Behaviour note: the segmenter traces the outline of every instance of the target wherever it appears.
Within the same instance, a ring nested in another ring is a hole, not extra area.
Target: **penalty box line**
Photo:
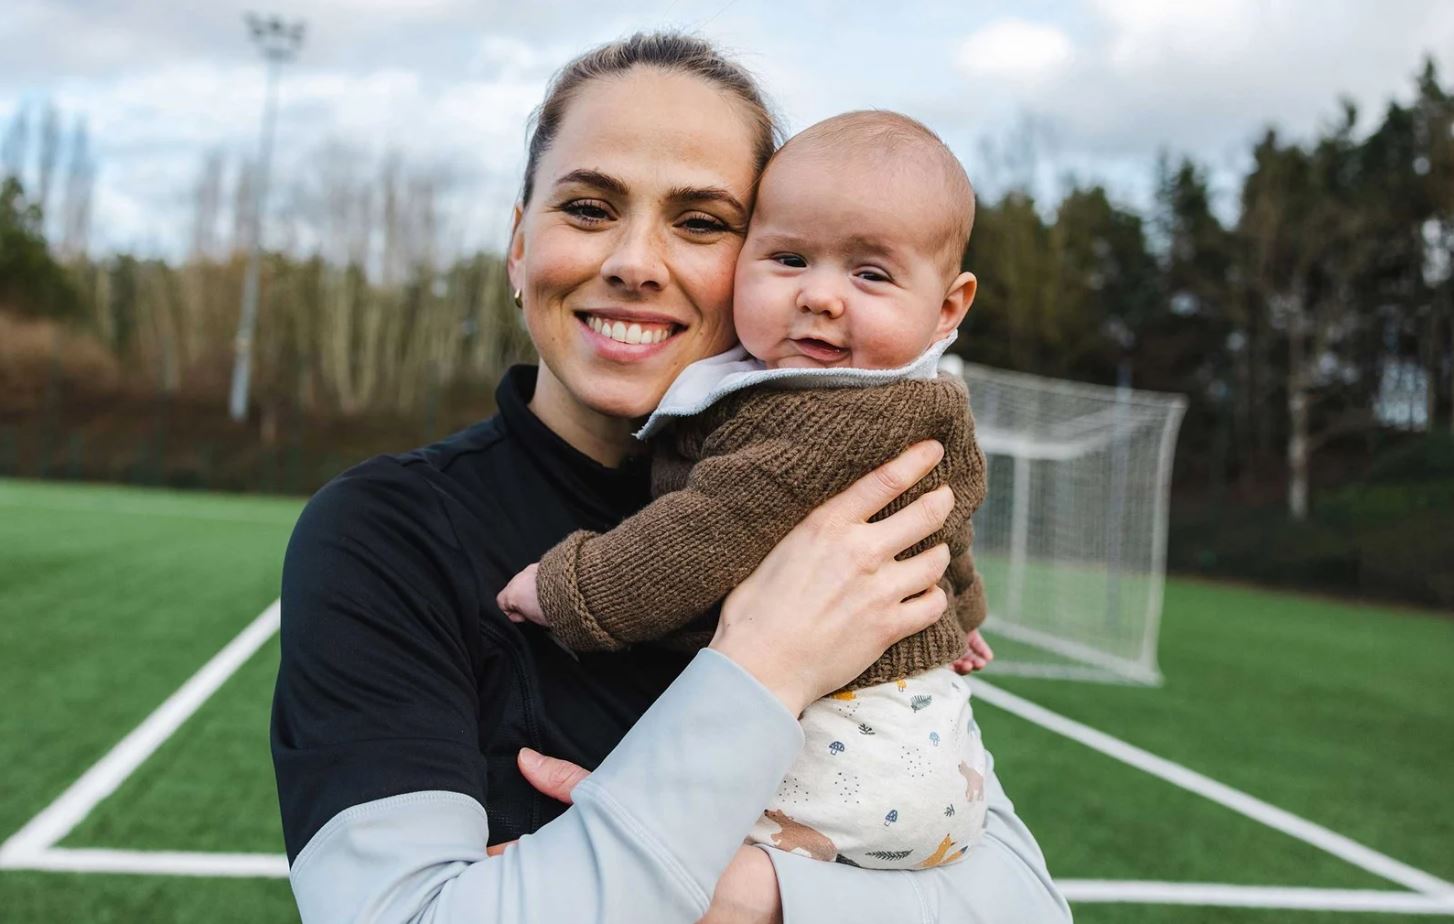
[[[1395,859],[1326,828],[1167,759],[1161,757],[976,678],[968,678],[975,697],[1225,807],[1244,816],[1318,848],[1349,863],[1433,899],[1447,913],[1454,905],[1454,884]],[[1130,886],[1130,882],[1113,884],[1118,887]]]
[[[1059,883],[1068,899],[1077,903],[1142,903],[1314,910],[1389,911],[1419,914],[1454,914],[1454,885],[1369,849],[1331,831],[1165,759],[1051,711],[976,678],[969,679],[976,695],[985,701],[1273,827],[1422,894],[1352,890],[1227,885],[1208,883],[1066,880]],[[261,854],[61,848],[53,846],[62,840],[190,718],[279,628],[280,605],[276,600],[108,753],[0,847],[0,868],[92,873],[279,878],[288,876],[287,858],[280,854]]]
[[[1102,903],[1229,907],[1284,910],[1395,913],[1414,915],[1454,915],[1454,901],[1410,892],[1258,886],[1185,882],[1062,880],[1057,883],[1065,897],[1075,905]],[[288,865],[284,855],[52,848],[37,855],[25,868],[56,872],[250,878],[288,878]]]
[[[268,640],[280,629],[280,603],[276,600],[104,756],[50,804],[0,846],[0,868],[42,868],[48,854],[73,853],[55,848],[97,805],[112,793],[198,710],[202,704]]]

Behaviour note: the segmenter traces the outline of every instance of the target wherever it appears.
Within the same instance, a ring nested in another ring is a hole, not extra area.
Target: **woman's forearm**
[[[617,922],[694,922],[705,912],[717,881],[801,747],[801,728],[775,697],[729,660],[711,651],[702,652],[589,779],[575,788],[573,808],[497,857],[486,858],[487,821],[477,802],[458,793],[414,793],[357,806],[338,815],[313,838],[294,863],[291,878],[305,924],[364,921],[487,922],[494,924],[541,921]]]

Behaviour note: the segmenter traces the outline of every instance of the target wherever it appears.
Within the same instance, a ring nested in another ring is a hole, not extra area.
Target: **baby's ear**
[[[951,331],[956,330],[972,305],[977,289],[977,280],[973,273],[965,271],[961,273],[955,278],[941,304],[939,322],[935,334],[936,340],[945,338]]]

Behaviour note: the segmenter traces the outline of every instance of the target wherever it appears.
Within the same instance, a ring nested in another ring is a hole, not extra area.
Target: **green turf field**
[[[987,680],[1034,703],[1218,781],[1440,879],[1454,880],[1454,722],[1448,668],[1454,657],[1454,618],[1209,583],[1169,580],[1159,658],[1166,684],[1158,689],[991,676]],[[0,760],[4,767],[0,841],[52,803],[276,598],[281,555],[299,501],[0,481]],[[1408,890],[1349,862],[983,701],[976,708],[1003,781],[1044,848],[1055,876],[1070,881],[1201,883],[1334,890]],[[81,850],[277,855],[281,846],[267,745],[267,713],[277,655],[275,637],[261,646],[191,717],[56,845],[62,856]],[[7,922],[291,921],[295,919],[285,880],[0,869],[0,920]],[[1090,922],[1266,922],[1368,924],[1437,920],[1431,916],[1077,901],[1076,920]]]

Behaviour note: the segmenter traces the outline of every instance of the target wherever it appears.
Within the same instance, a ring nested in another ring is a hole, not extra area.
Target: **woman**
[[[1023,922],[1067,918],[1038,852],[991,776],[988,845],[955,867],[905,876],[863,871],[740,846],[802,743],[795,717],[807,703],[849,681],[894,641],[932,622],[945,603],[935,584],[948,559],[941,547],[899,563],[894,556],[940,526],[953,499],[932,493],[881,522],[868,519],[936,463],[936,445],[915,447],[816,511],[725,601],[712,647],[690,659],[650,647],[577,659],[540,632],[508,623],[492,602],[509,577],[575,528],[606,529],[648,501],[646,470],[628,435],[684,366],[731,345],[731,282],[756,179],[775,142],[771,119],[751,78],[704,43],[676,36],[638,36],[583,56],[558,74],[538,115],[507,264],[542,365],[512,370],[498,388],[500,415],[424,450],[365,463],[332,482],[308,504],[289,546],[283,586],[283,654],[274,709],[273,747],[294,889],[305,921],[691,921],[697,918],[770,921],[963,920],[967,912]],[[538,760],[524,747],[597,770],[574,790],[569,811],[532,788],[521,771],[539,775]],[[602,320],[637,329],[622,342],[597,332]],[[534,833],[495,857],[485,847]]]

